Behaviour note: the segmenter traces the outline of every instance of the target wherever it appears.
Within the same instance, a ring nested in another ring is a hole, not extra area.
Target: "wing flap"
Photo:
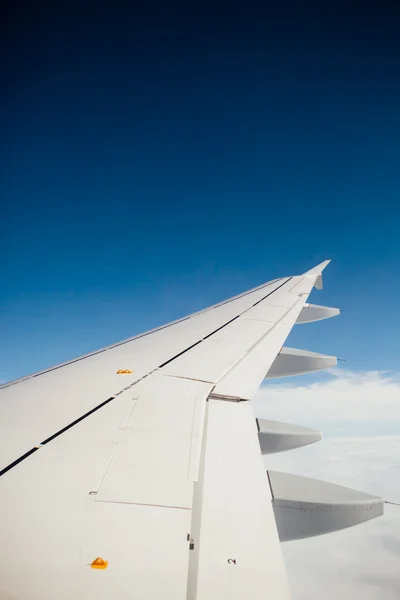
[[[210,399],[207,405],[207,411],[203,467],[196,493],[201,499],[196,510],[196,498],[191,533],[194,545],[190,558],[188,589],[188,600],[208,600],[215,597],[221,600],[265,599],[266,589],[270,598],[288,600],[290,595],[272,507],[270,489],[260,455],[255,421],[249,403],[234,403]]]
[[[189,543],[186,536],[190,530],[191,511],[164,507],[102,502],[89,502],[86,510],[83,534],[82,555],[78,581],[74,586],[74,593],[64,598],[107,600],[186,600],[186,594],[189,553]],[[89,568],[91,561],[98,556],[104,557],[109,563],[107,570],[99,572]],[[62,598],[58,593],[51,598]],[[31,596],[25,596],[31,600],[37,600]]]
[[[213,386],[200,382],[157,375],[153,375],[138,385],[135,390],[137,401],[134,409],[122,432],[121,439],[115,450],[96,497],[96,501],[118,502],[187,508],[192,507],[193,483],[197,476],[206,400]]]
[[[284,318],[273,327],[243,358],[237,365],[218,382],[213,391],[213,395],[217,395],[223,397],[236,397],[244,400],[248,400],[252,399],[262,382],[268,370],[275,360],[277,354],[285,341],[287,336],[303,305],[303,299],[299,298],[294,307],[284,314]]]

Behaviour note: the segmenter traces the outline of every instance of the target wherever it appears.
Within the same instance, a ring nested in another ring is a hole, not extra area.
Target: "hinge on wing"
[[[194,542],[193,538],[190,537],[190,533],[188,533],[187,536],[187,541],[191,542],[189,544],[189,550],[193,550],[194,548]]]
[[[240,397],[211,393],[208,398],[209,399],[225,401],[232,402],[238,402],[249,401]]]

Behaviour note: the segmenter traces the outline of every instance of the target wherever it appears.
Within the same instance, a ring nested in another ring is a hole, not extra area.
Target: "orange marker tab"
[[[117,374],[132,374],[133,372],[132,370],[126,369],[124,370],[119,370],[118,369]]]
[[[103,560],[102,558],[98,557],[91,563],[91,568],[96,569],[106,569],[108,566],[108,561]]]

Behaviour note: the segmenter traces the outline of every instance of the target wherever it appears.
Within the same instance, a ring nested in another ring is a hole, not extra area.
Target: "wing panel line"
[[[41,442],[39,446],[43,446],[50,442],[95,412],[116,398],[112,396],[95,407],[89,411],[61,429],[43,441]],[[30,450],[21,456],[5,467],[0,471],[0,477],[27,458],[37,450],[39,449],[39,447],[35,447]]]
[[[27,458],[39,449],[39,447],[34,447],[24,454],[5,467],[0,471],[0,477]]]

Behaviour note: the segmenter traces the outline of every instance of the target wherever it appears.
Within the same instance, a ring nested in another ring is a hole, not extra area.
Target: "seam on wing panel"
[[[39,445],[40,447],[45,445],[60,435],[104,406],[116,398],[114,396],[104,401],[83,415],[58,431],[43,441]],[[5,467],[0,471],[0,476],[1,476],[23,461],[40,448],[35,447]]]
[[[162,368],[174,360],[187,352],[192,349],[196,346],[200,344],[203,340],[204,339],[201,339],[199,340],[187,348],[183,350],[177,354],[160,365],[157,367],[160,369]]]
[[[120,431],[119,439],[114,445],[114,447],[108,462],[105,468],[99,484],[97,490],[97,494],[100,490],[109,469],[114,459],[117,450],[123,438],[124,434],[127,429],[128,424],[137,405],[139,398],[140,397],[132,398],[133,402],[132,407],[129,413],[124,422],[123,426]]]
[[[110,402],[116,397],[112,396],[83,415],[75,420],[52,435],[43,441],[42,440],[41,445],[45,445],[62,434],[63,433],[71,428],[95,412]]]
[[[230,320],[212,332],[212,333],[205,335],[202,341],[207,339],[222,329],[236,320],[240,317],[242,313],[241,313]]]
[[[135,502],[122,501],[118,500],[111,500],[95,499],[96,504],[97,503],[120,504],[131,505],[144,506],[148,506],[162,508],[177,510],[187,510],[191,511],[192,509],[191,507],[183,506],[175,506],[159,504],[155,504]]]
[[[263,323],[271,323],[273,326],[277,322],[273,321],[267,321],[264,319],[256,319],[258,318],[242,315],[245,320],[252,321],[257,321]],[[283,308],[287,308],[285,307],[280,307]],[[290,308],[286,309],[289,310],[290,310]]]
[[[178,375],[173,375],[162,373],[161,374],[162,377],[168,377],[174,379],[180,379],[202,383],[205,383],[211,385],[215,385],[213,381],[199,379],[191,377],[182,376]]]
[[[270,478],[269,472],[267,469],[266,473],[270,489],[272,498],[272,502],[275,499],[273,489]]]
[[[0,471],[0,476],[4,475],[7,472],[34,453],[35,452],[40,449],[38,447],[34,447],[23,455],[15,460]]]

